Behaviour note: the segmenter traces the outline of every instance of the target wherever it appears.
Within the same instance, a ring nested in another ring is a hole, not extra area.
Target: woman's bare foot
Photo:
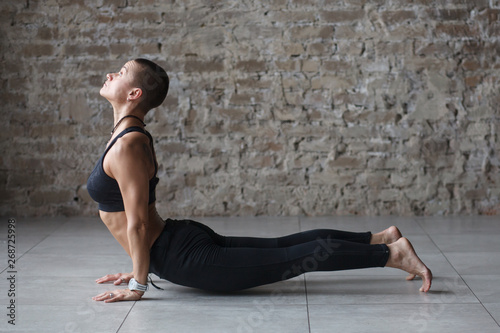
[[[397,241],[388,245],[390,253],[386,266],[401,269],[411,274],[405,279],[409,280],[413,280],[416,276],[420,276],[423,281],[420,291],[426,292],[430,290],[432,279],[432,273],[417,255],[412,245],[406,238],[402,237]]]
[[[394,226],[392,226],[378,233],[372,235],[371,239],[370,240],[370,244],[391,244],[395,242],[402,237],[402,235],[398,228]]]

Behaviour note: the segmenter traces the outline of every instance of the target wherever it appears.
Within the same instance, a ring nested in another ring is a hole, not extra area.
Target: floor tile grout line
[[[38,242],[22,254],[18,257],[16,255],[15,261],[17,266],[17,261],[23,257],[27,254],[34,248],[37,246],[51,235],[49,234],[44,237]],[[2,274],[9,269],[9,266],[7,266],[4,270],[0,271],[0,274]]]
[[[117,330],[116,333],[120,333],[119,332],[127,319],[132,310],[135,306],[138,301],[134,301],[131,307],[125,316],[123,320]]]
[[[455,272],[462,280],[467,286],[470,290],[470,288],[465,282],[461,275],[456,269],[445,254],[441,249],[436,243],[430,234],[423,228],[418,220],[416,220],[417,224],[421,227],[425,234],[430,240],[434,246],[438,249],[440,254],[443,255],[443,256],[453,269]],[[473,295],[477,298],[475,294]]]
[[[51,236],[55,233],[61,228],[65,225],[71,222],[71,220],[67,220],[59,225],[53,230],[39,241],[31,247],[18,257],[16,256],[15,260],[17,265],[17,261],[23,257],[36,247],[41,243]],[[0,274],[2,274],[8,270],[9,269],[8,265],[4,270],[0,271]]]
[[[305,288],[306,306],[306,311],[308,326],[309,333],[311,333],[311,324],[310,315],[309,304],[307,288],[307,281],[304,274],[304,284]]]
[[[488,310],[484,305],[484,304],[481,303],[481,304],[485,310],[492,318],[499,327],[500,327],[500,322],[495,319],[495,318]]]
[[[421,224],[418,217],[412,216],[414,217],[411,217],[412,220],[417,223],[417,224],[421,230],[422,231],[429,237],[430,237],[425,229]]]
[[[31,247],[21,255],[20,256],[15,258],[16,264],[18,263],[16,262],[27,254],[42,242],[53,234],[64,225],[70,222],[70,220],[68,220],[57,226],[57,227],[44,237],[41,240]],[[4,270],[0,271],[0,274],[2,274],[6,271],[8,270],[8,265]]]
[[[479,302],[464,302],[456,303],[444,302],[440,303],[438,302],[434,303],[424,302],[400,302],[402,303],[394,302],[381,303],[369,302],[370,303],[362,302],[357,302],[355,303],[337,303],[336,305],[346,306],[369,306],[380,307],[381,304],[386,305],[392,305],[397,306],[408,305],[419,306],[431,304],[434,305],[454,305],[458,306],[463,305],[483,305]],[[335,305],[330,303],[313,303],[310,305],[319,306],[324,306]]]
[[[495,318],[488,310],[483,303],[472,289],[467,283],[460,273],[459,273],[442,250],[441,249],[435,242],[434,240],[427,231],[421,224],[416,217],[413,217],[413,218],[425,233],[427,236],[436,247],[453,269],[474,296],[481,305],[483,308],[490,316],[499,327],[500,325],[500,324]]]
[[[309,333],[311,333],[311,324],[310,317],[309,304],[307,288],[307,282],[305,274],[303,275],[304,287],[306,302],[306,311],[308,326]],[[301,216],[298,216],[298,220],[299,232],[303,231],[302,230],[302,220]]]

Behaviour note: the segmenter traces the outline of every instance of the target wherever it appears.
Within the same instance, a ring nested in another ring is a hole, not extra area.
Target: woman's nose
[[[111,79],[112,81],[113,75],[111,73],[107,73],[109,74],[106,74],[106,79],[110,81]]]

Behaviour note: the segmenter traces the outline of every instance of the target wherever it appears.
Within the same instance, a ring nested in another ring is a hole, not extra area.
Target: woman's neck
[[[144,122],[144,116],[140,115],[130,114],[119,117],[114,116],[116,117],[115,118],[114,126],[111,132],[111,135],[115,134],[115,133],[120,131],[120,129],[126,128],[131,126],[135,124],[136,125],[141,124],[143,127],[147,125]]]
[[[143,120],[146,113],[143,110],[139,108],[137,104],[132,102],[129,102],[125,104],[123,103],[120,104],[116,103],[112,103],[114,120],[114,126],[116,126],[117,122],[121,119],[126,116],[132,115],[139,118]]]

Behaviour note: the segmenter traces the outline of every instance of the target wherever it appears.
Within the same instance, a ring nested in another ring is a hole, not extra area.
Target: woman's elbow
[[[145,221],[141,221],[139,220],[137,221],[129,222],[127,226],[127,233],[130,235],[145,235],[147,232],[147,224]]]

